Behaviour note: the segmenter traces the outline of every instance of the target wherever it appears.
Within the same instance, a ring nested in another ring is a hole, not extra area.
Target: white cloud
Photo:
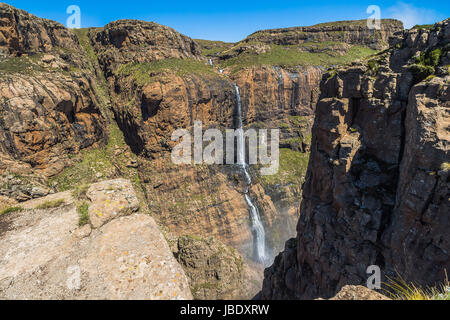
[[[406,3],[402,2],[398,2],[395,6],[388,8],[385,13],[387,14],[386,17],[393,18],[402,21],[404,24],[405,28],[410,28],[416,25],[427,24],[432,24],[439,21],[444,19],[435,11],[430,9],[420,8],[415,7],[411,4]]]

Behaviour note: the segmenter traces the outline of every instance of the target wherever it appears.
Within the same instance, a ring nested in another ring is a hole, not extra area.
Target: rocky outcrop
[[[405,32],[392,43],[393,48],[369,61],[334,71],[324,76],[313,131],[312,152],[304,191],[297,237],[287,243],[286,250],[277,257],[273,266],[265,271],[265,282],[261,297],[267,299],[311,299],[319,297],[330,298],[344,286],[363,284],[369,276],[365,272],[370,265],[379,265],[384,277],[394,278],[399,274],[404,279],[424,286],[433,285],[445,279],[444,270],[450,268],[450,239],[447,231],[449,227],[449,182],[448,178],[449,144],[449,62],[450,22],[446,20],[427,30]]]
[[[34,54],[37,52],[50,52],[55,49],[59,48],[70,49],[76,49],[78,46],[78,42],[74,34],[62,25],[53,21],[39,18],[29,14],[22,10],[17,9],[5,3],[0,3],[0,50],[3,55],[9,55],[20,56],[26,54]]]
[[[392,300],[387,297],[377,292],[362,286],[345,286],[335,297],[329,300],[342,301],[355,301],[353,300],[360,301],[387,301]]]
[[[241,256],[235,249],[226,246],[212,238],[204,239],[194,236],[185,236],[178,238],[177,242],[175,256],[180,264],[184,269],[189,279],[192,292],[195,299],[200,300],[221,300],[250,299],[259,291],[262,280],[260,267],[250,266],[246,264]]]
[[[0,4],[0,48],[2,52],[0,59],[0,173],[7,171],[20,175],[41,174],[44,178],[56,175],[70,163],[69,154],[76,154],[82,149],[92,146],[97,146],[106,140],[106,121],[98,98],[94,77],[89,68],[89,63],[75,35],[61,25],[51,21],[39,18],[5,4]]]
[[[232,83],[228,80],[219,76],[201,76],[192,74],[182,77],[170,71],[160,77],[141,86],[136,84],[132,75],[129,77],[119,76],[115,78],[115,88],[119,90],[119,94],[112,93],[117,103],[114,109],[118,123],[125,135],[127,142],[132,148],[135,153],[151,158],[156,158],[171,151],[176,144],[172,139],[172,134],[179,129],[190,129],[196,121],[201,121],[205,129],[212,127],[232,127],[235,98]]]
[[[168,245],[151,216],[131,212],[136,210],[135,200],[136,194],[128,181],[116,180],[93,185],[87,191],[90,208],[109,207],[104,213],[118,213],[102,226],[88,224],[80,227],[80,210],[71,192],[57,194],[22,204],[25,211],[10,213],[0,216],[0,299],[48,299],[69,300],[76,299],[103,300],[130,299],[147,300],[192,299],[188,281],[182,268],[176,261]],[[126,209],[129,215],[122,215],[115,209]]]
[[[314,110],[319,96],[319,87],[323,72],[321,68],[312,66],[308,67],[300,67],[288,70],[278,67],[267,67],[256,67],[242,70],[233,76],[234,81],[240,86],[243,105],[243,116],[247,123],[263,122],[268,128],[273,120],[287,120],[289,116],[310,116],[314,114]]]
[[[255,41],[268,44],[287,45],[296,45],[308,42],[339,42],[354,45],[358,44],[368,46],[374,49],[385,49],[388,45],[389,37],[396,32],[403,30],[403,23],[399,21],[390,19],[383,19],[380,24],[381,30],[370,30],[367,25],[367,20],[349,21],[341,21],[321,24],[309,27],[300,27],[264,30],[259,31],[249,36],[244,42],[250,43]]]

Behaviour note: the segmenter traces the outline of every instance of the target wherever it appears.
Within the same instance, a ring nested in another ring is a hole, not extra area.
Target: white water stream
[[[245,177],[247,186],[245,192],[245,199],[249,208],[251,219],[252,227],[255,236],[254,241],[255,253],[255,257],[259,262],[264,263],[267,261],[265,238],[265,232],[258,209],[254,204],[249,194],[249,186],[251,185],[252,181],[245,158],[246,155],[245,150],[245,140],[243,128],[242,113],[242,109],[239,86],[235,85],[237,101],[238,130],[238,137],[237,160],[239,166],[241,167]]]

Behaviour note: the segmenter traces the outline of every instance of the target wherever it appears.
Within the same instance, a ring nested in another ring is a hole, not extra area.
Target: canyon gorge
[[[0,298],[133,299],[296,299],[332,298],[346,285],[365,285],[367,266],[379,265],[388,277],[400,273],[406,280],[429,286],[444,279],[444,269],[450,270],[449,253],[449,108],[450,22],[446,20],[429,28],[403,29],[402,22],[382,19],[381,30],[368,30],[366,20],[334,22],[313,26],[258,31],[237,43],[192,39],[170,28],[153,22],[126,20],[113,21],[102,28],[71,29],[5,4],[0,4],[0,212]],[[171,139],[177,129],[193,130],[194,122],[201,121],[204,129],[280,129],[280,171],[273,176],[260,176],[259,166],[248,165],[246,150],[238,149],[236,165],[175,165],[170,155],[177,142]],[[65,288],[64,272],[80,260],[83,287],[75,293]],[[33,253],[28,266],[21,262],[22,253],[12,249],[23,241],[24,250],[42,252],[51,241],[43,235],[54,232],[59,243],[51,244],[43,258]],[[100,279],[111,279],[111,285],[100,290]],[[32,281],[41,282],[41,291],[29,287]],[[140,283],[151,276],[160,283]],[[95,257],[96,248],[103,256]],[[164,266],[159,274],[157,264]]]

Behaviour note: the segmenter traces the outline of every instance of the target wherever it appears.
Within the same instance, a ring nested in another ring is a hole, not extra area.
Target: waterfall
[[[245,192],[245,198],[250,212],[252,228],[254,233],[254,240],[255,256],[259,262],[264,263],[267,261],[265,240],[265,232],[258,209],[254,204],[253,201],[249,195],[249,186],[251,185],[252,181],[245,158],[246,157],[245,150],[245,140],[243,128],[242,111],[242,107],[239,87],[235,84],[237,104],[238,134],[237,162],[244,174],[247,186]]]
[[[285,90],[283,73],[279,67],[274,67],[275,71],[277,72],[279,77],[278,86],[278,91],[280,103],[280,109],[283,110],[285,109],[285,103],[284,90]]]
[[[209,63],[212,67],[213,66],[213,62],[212,59],[209,59]]]

